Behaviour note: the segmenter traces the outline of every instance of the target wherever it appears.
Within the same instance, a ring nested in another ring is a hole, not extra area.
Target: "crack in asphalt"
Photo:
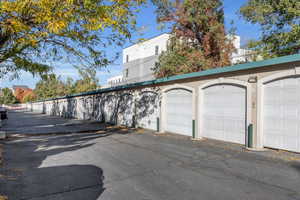
[[[28,200],[36,198],[42,198],[51,196],[61,194],[77,191],[93,188],[99,187],[100,186],[101,188],[102,184],[94,184],[96,185],[92,185],[83,187],[75,188],[70,190],[66,190],[52,193],[45,194],[31,197],[26,198],[22,198],[19,200]],[[103,190],[105,189],[104,187]]]

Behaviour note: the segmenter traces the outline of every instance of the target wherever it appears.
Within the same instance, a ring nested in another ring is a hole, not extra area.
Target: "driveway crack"
[[[100,184],[97,184],[88,186],[82,187],[80,187],[68,190],[62,191],[51,193],[41,195],[37,196],[30,197],[24,198],[19,199],[21,200],[28,200],[36,198],[42,198],[55,195],[67,193],[77,191],[83,190],[91,188],[101,187],[104,185]],[[104,187],[103,190],[105,189]]]

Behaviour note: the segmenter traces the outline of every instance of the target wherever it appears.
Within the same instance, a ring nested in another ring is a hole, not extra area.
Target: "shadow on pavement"
[[[21,134],[24,135],[36,135],[59,134],[93,131],[102,130],[105,124],[97,121],[91,121],[72,119],[61,118],[61,117],[35,113],[23,111],[13,111],[9,110],[8,115],[8,119],[6,125],[0,130],[6,131],[7,135]]]
[[[51,156],[67,152],[71,152],[90,147],[95,144],[92,140],[110,135],[111,133],[104,132],[103,134],[90,133],[59,136],[27,137],[15,139],[5,142],[4,147],[4,164],[0,171],[0,193],[8,196],[10,200],[25,200],[29,199],[40,200],[60,199],[67,200],[95,200],[101,195],[105,188],[103,188],[104,173],[102,169],[96,166],[90,165],[83,165],[77,164],[78,160],[66,157],[61,159],[69,159],[76,165],[56,166],[55,160],[51,162],[51,166],[41,167],[43,161]],[[117,132],[116,133],[126,134],[130,131]]]

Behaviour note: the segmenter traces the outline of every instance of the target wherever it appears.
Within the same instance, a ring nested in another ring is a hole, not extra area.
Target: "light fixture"
[[[251,83],[256,83],[257,81],[257,76],[251,76],[248,78],[248,82]]]

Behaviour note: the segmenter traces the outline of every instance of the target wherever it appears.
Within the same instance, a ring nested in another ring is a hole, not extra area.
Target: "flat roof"
[[[162,33],[158,35],[156,35],[154,36],[144,40],[145,41],[138,42],[134,44],[132,44],[128,46],[127,45],[124,49],[123,47],[123,50],[131,47],[135,45],[140,44],[146,42],[155,38],[157,38],[163,35],[167,35],[165,34],[170,35],[170,33],[164,32],[166,33]]]
[[[252,62],[230,66],[215,68],[207,70],[196,72],[185,74],[178,75],[147,81],[127,84],[113,87],[109,88],[105,88],[87,92],[69,95],[61,97],[46,99],[44,101],[56,100],[60,99],[76,97],[83,96],[98,94],[107,92],[127,89],[134,88],[142,86],[154,85],[168,82],[193,78],[203,77],[211,75],[215,75],[224,73],[233,72],[252,69],[256,69],[268,66],[289,63],[293,62],[300,61],[300,54],[293,54],[295,55],[284,56],[260,61]],[[42,101],[35,101],[37,102],[43,102]]]

